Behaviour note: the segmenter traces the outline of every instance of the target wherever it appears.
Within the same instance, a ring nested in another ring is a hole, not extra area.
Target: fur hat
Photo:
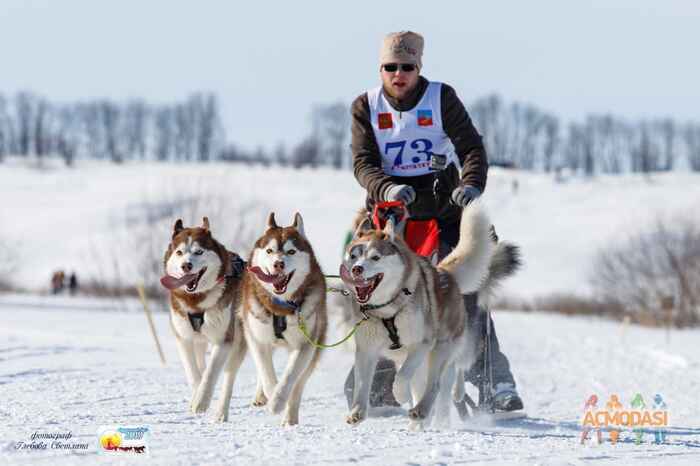
[[[380,64],[393,63],[413,63],[422,69],[422,57],[424,45],[424,40],[421,35],[411,31],[402,31],[389,34],[384,38],[380,52]]]

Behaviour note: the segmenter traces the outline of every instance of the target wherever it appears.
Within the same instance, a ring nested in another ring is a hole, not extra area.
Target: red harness
[[[436,219],[421,220],[415,220],[407,218],[404,234],[404,239],[408,246],[417,254],[429,258],[435,262],[437,258],[439,247],[439,231],[438,224]],[[407,217],[407,211],[405,205],[400,201],[377,202],[373,210],[372,219],[374,227],[378,229],[383,229],[388,219],[392,216],[397,224]]]

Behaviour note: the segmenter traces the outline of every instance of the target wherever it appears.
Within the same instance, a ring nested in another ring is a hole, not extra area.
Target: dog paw
[[[422,421],[411,420],[410,422],[409,420],[408,430],[412,432],[419,432],[424,430],[424,422]]]
[[[286,417],[285,418],[281,423],[282,428],[283,427],[294,426],[299,424],[298,418]]]
[[[286,404],[286,400],[280,396],[274,394],[268,405],[268,410],[270,414],[276,415],[282,412]]]
[[[393,393],[394,397],[399,404],[410,403],[411,399],[410,389],[408,381],[404,379],[397,376],[395,379],[393,386]]]
[[[190,404],[190,408],[192,413],[197,414],[205,412],[209,407],[211,401],[211,397],[205,395],[205,390],[198,389],[192,399]]]
[[[361,410],[357,409],[350,413],[346,418],[346,423],[350,425],[356,425],[360,423],[365,420],[365,415]]]
[[[228,410],[225,410],[222,409],[218,410],[214,417],[212,419],[214,422],[219,423],[224,423],[228,422]]]
[[[426,418],[425,413],[418,407],[416,407],[409,410],[408,413],[409,418],[413,420],[422,420]]]
[[[261,407],[266,405],[268,401],[267,397],[262,392],[257,395],[256,396],[252,403],[253,406],[257,407]]]

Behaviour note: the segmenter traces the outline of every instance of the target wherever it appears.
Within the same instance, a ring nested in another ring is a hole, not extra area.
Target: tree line
[[[217,160],[302,167],[330,166],[339,169],[350,167],[349,131],[350,123],[349,106],[342,102],[315,105],[311,108],[309,133],[289,149],[281,144],[269,152],[261,148],[249,151],[228,140],[221,118],[218,98],[210,93],[195,93],[178,102],[160,105],[137,99],[120,102],[102,99],[71,103],[57,103],[30,92],[21,92],[11,96],[0,95],[0,162],[8,154],[41,158],[60,157],[70,166],[76,158],[92,158],[120,163],[128,160],[187,161],[205,162]],[[476,126],[483,136],[491,164],[548,172],[566,169],[584,175],[669,171],[678,168],[700,171],[700,124],[661,118],[634,121],[611,115],[589,115],[582,121],[565,123],[557,116],[533,105],[517,102],[507,103],[499,95],[489,95],[466,106]]]

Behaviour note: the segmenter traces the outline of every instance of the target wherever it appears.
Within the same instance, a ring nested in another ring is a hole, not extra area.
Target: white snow
[[[0,464],[81,464],[134,462],[129,458],[98,458],[96,430],[103,424],[146,425],[152,427],[150,464],[443,464],[462,463],[507,464],[581,464],[594,461],[616,464],[700,464],[700,356],[697,350],[699,330],[671,331],[669,342],[664,329],[649,329],[602,320],[531,313],[495,312],[496,327],[503,350],[508,355],[530,418],[504,425],[454,423],[448,428],[410,432],[404,410],[383,410],[354,430],[343,423],[346,410],[342,388],[353,354],[343,349],[328,350],[306,388],[301,410],[301,426],[281,429],[279,419],[249,405],[256,385],[252,361],[247,358],[236,382],[229,423],[221,426],[187,412],[189,394],[165,313],[155,312],[155,324],[167,356],[167,366],[161,366],[138,302],[33,295],[0,295]],[[248,231],[259,231],[268,210],[273,207],[280,223],[289,222],[297,209],[304,217],[306,230],[326,273],[336,273],[344,236],[356,209],[362,206],[363,194],[350,172],[323,170],[291,170],[233,165],[110,164],[79,161],[75,170],[51,165],[40,172],[12,158],[0,165],[0,188],[4,198],[0,214],[0,239],[20,261],[11,277],[16,285],[38,293],[46,290],[53,269],[76,270],[82,280],[91,274],[114,275],[130,286],[141,281],[133,263],[140,239],[126,224],[127,218],[139,219],[145,201],[166,204],[203,195],[209,202],[187,209],[178,207],[151,233],[161,255],[177,215],[190,225],[208,214],[215,236],[218,228],[225,243],[236,242],[237,231],[230,217],[244,212]],[[587,293],[591,259],[596,249],[664,216],[699,214],[700,176],[683,173],[644,176],[600,177],[589,181],[575,178],[554,184],[551,176],[491,169],[485,200],[500,237],[521,244],[527,267],[501,290],[512,296],[529,298],[554,292]],[[579,423],[583,402],[594,392],[604,399],[617,393],[625,403],[638,391],[647,397],[661,392],[669,406],[672,427],[666,445],[651,445],[649,434],[641,446],[628,439],[617,445],[578,445]],[[13,447],[36,432],[72,432],[75,441],[91,442],[88,453],[17,451]],[[281,353],[275,361],[278,368],[284,361]]]
[[[580,464],[601,459],[607,464],[698,464],[700,460],[700,404],[697,400],[700,387],[700,356],[697,352],[698,331],[672,331],[670,343],[666,344],[664,331],[633,326],[625,329],[618,322],[544,314],[496,312],[494,317],[502,346],[511,361],[530,418],[505,425],[461,424],[454,420],[449,428],[409,431],[405,409],[384,410],[354,429],[343,422],[347,411],[341,386],[352,363],[352,353],[341,349],[327,350],[306,388],[300,414],[301,425],[291,428],[279,427],[280,418],[250,405],[256,387],[253,361],[247,357],[236,382],[228,424],[212,424],[206,415],[197,416],[187,413],[189,392],[165,313],[155,313],[155,324],[166,354],[167,366],[161,366],[143,314],[136,302],[127,302],[128,311],[91,310],[94,303],[75,298],[73,311],[64,308],[65,299],[59,299],[55,309],[45,306],[53,300],[13,297],[0,299],[0,393],[0,464],[88,464],[120,461],[116,458],[103,458],[97,454],[97,428],[104,424],[146,425],[152,428],[148,465],[205,464],[444,464],[463,463],[506,464]],[[628,433],[618,445],[579,445],[579,422],[584,401],[594,392],[604,399],[615,393],[626,403],[638,391],[648,398],[662,392],[672,419],[667,444],[653,445],[649,433],[642,445],[635,445]],[[90,442],[88,452],[38,451],[15,451],[14,444],[29,439],[33,432],[72,432],[74,442]],[[276,359],[278,369],[284,362],[281,352]],[[669,358],[685,364],[666,364]]]

